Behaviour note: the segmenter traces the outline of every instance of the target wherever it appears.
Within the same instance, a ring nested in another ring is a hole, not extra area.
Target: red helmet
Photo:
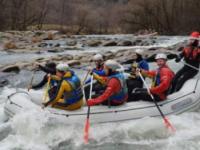
[[[189,35],[193,38],[199,38],[200,35],[199,32],[195,31],[193,32]]]

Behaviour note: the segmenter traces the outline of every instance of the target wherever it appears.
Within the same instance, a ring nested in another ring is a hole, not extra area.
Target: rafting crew
[[[121,69],[121,65],[115,61],[113,60],[107,60],[104,64],[104,69],[106,76],[100,76],[95,73],[93,73],[94,78],[97,80],[106,87],[104,92],[99,96],[95,98],[89,99],[88,98],[87,105],[90,106],[91,106],[99,104],[114,106],[121,105],[125,102],[127,101],[128,95],[126,81],[122,72],[118,71],[118,69]]]
[[[128,95],[131,95],[134,89],[138,88],[142,88],[143,86],[143,82],[140,77],[139,78],[136,74],[136,68],[142,69],[145,70],[149,70],[149,66],[147,61],[145,60],[143,54],[144,56],[144,50],[142,49],[137,49],[135,52],[136,54],[134,58],[134,61],[129,70],[130,70],[130,74],[126,80],[128,89]]]
[[[167,57],[165,54],[161,53],[160,53],[156,55],[155,59],[158,66],[158,68],[157,70],[149,71],[141,69],[137,69],[137,72],[141,71],[141,74],[145,76],[153,79],[152,85],[150,89],[150,93],[145,89],[139,89],[133,93],[129,96],[128,101],[135,101],[140,100],[149,101],[153,101],[153,100],[150,95],[151,94],[153,95],[155,100],[157,101],[161,101],[166,99],[167,93],[172,81],[174,74],[172,70],[167,66]]]
[[[36,64],[36,68],[37,68],[42,71],[46,73],[43,78],[42,81],[35,85],[30,85],[28,88],[28,90],[33,89],[39,89],[43,87],[48,81],[48,74],[55,75],[56,73],[56,63],[52,62],[47,62],[45,66],[39,65],[41,64]]]
[[[170,93],[176,92],[176,91],[180,90],[180,89],[187,80],[193,78],[198,72],[198,70],[200,63],[200,51],[198,38],[200,37],[200,33],[196,31],[191,33],[189,41],[189,45],[181,49],[182,51],[177,57],[175,61],[180,63],[181,59],[184,59],[184,65],[176,74],[174,79],[172,83],[172,87],[171,88]],[[195,69],[196,67],[197,69]]]
[[[46,106],[50,105],[55,108],[63,109],[68,110],[75,110],[81,108],[81,107],[83,104],[83,94],[82,92],[80,79],[78,77],[69,67],[68,64],[58,64],[56,67],[56,75],[51,75],[49,76],[51,81],[54,81],[58,83],[58,84],[55,91],[55,87],[52,87],[50,83],[50,87],[48,91],[49,99],[49,101],[44,103],[45,108]],[[53,88],[53,93],[52,91]]]

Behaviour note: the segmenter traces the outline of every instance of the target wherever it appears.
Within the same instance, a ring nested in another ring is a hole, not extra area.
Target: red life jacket
[[[166,65],[167,66],[164,66],[158,70],[156,72],[155,77],[159,78],[158,77],[160,78],[156,80],[159,81],[156,86],[155,84],[154,86],[153,88],[152,86],[150,90],[152,94],[154,94],[158,95],[161,99],[162,100],[166,99],[167,91],[169,89],[171,82],[174,77],[174,74],[172,70]]]
[[[183,53],[186,60],[190,60],[199,61],[198,59],[199,59],[198,55],[200,54],[200,49],[197,47],[193,48],[191,47],[187,47],[183,49]]]

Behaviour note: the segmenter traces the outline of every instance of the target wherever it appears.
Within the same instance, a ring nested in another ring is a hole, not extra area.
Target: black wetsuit
[[[154,94],[151,95],[154,97],[154,100],[153,100],[149,94],[148,95],[147,89],[141,88],[136,90],[135,91],[135,92],[130,95],[129,94],[128,102],[141,100],[145,101],[149,101],[150,102],[154,101],[155,100],[157,102],[161,101],[161,99],[158,95]]]
[[[39,83],[35,85],[32,86],[32,89],[38,89],[43,87],[48,81],[48,76],[46,75],[50,74],[55,75],[56,73],[56,68],[52,68],[48,67],[44,66],[46,67],[39,65],[39,69],[45,72],[46,74],[43,78],[43,80]]]
[[[197,47],[192,47],[191,45],[191,49],[192,49],[188,57],[185,57],[185,55],[183,51],[178,57],[177,56],[176,62],[179,62],[184,56],[185,63],[183,67],[183,68],[180,69],[176,74],[172,82],[172,86],[171,86],[169,94],[170,94],[179,90],[180,90],[184,83],[189,79],[193,78],[198,72],[198,70],[196,70],[199,68],[200,62],[200,53],[197,53],[197,55],[194,59],[192,52],[193,54],[193,51],[197,51]],[[189,66],[193,66],[194,68],[191,67]],[[197,68],[197,69],[193,69],[196,68]]]
[[[142,88],[143,86],[143,82],[140,77],[137,77],[134,75],[132,75],[136,77],[129,77],[127,80],[126,78],[126,81],[128,89],[128,95],[130,96],[135,88]],[[137,67],[141,69],[148,70],[149,70],[149,66],[145,59],[142,58],[142,56],[137,54],[137,57],[136,62],[138,65]],[[130,71],[131,73],[131,68],[127,71]],[[144,78],[145,80],[145,77]]]

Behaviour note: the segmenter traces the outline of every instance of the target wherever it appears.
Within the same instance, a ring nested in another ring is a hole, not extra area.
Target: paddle
[[[183,64],[188,66],[191,67],[191,68],[196,70],[199,71],[199,68],[193,66],[185,62],[181,61]]]
[[[46,101],[48,94],[48,90],[50,85],[51,77],[48,77],[48,80],[47,84],[44,95],[43,102],[46,103]]]
[[[84,133],[84,143],[87,144],[88,142],[89,132],[90,124],[89,120],[90,112],[90,106],[88,106],[87,116],[85,124]],[[89,99],[91,99],[92,93],[93,79],[93,74],[91,77],[90,88],[90,92]]]
[[[82,80],[81,89],[82,87],[84,101],[86,101],[85,93],[84,84],[85,86],[85,81],[86,81],[88,76],[90,72],[90,70],[87,71],[89,72],[87,72],[85,77],[83,81]]]
[[[30,82],[27,90],[29,91],[31,89],[34,77],[36,70],[34,70],[32,74]]]
[[[160,113],[160,114],[162,117],[164,121],[166,127],[169,129],[170,128],[174,133],[176,131],[174,127],[173,127],[169,121],[165,116],[161,110],[155,99],[152,94],[151,94],[149,89],[143,77],[139,71],[138,73],[146,88],[148,92],[151,97],[157,108]]]

